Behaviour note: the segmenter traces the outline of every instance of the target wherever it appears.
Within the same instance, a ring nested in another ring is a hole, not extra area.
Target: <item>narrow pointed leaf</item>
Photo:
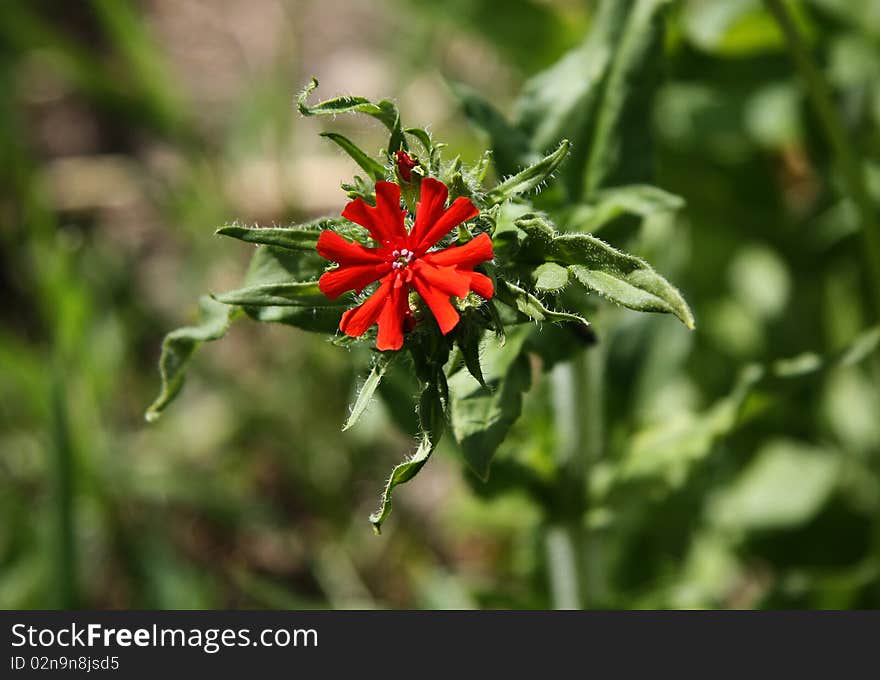
[[[381,533],[381,526],[391,513],[393,491],[398,486],[409,481],[416,476],[430,457],[439,442],[445,428],[446,418],[446,409],[445,402],[448,398],[448,389],[441,369],[439,369],[436,378],[426,383],[420,396],[418,412],[421,431],[419,445],[414,455],[393,469],[382,494],[380,508],[369,517],[375,533]]]
[[[472,124],[487,134],[491,145],[497,175],[504,176],[513,173],[519,168],[533,160],[536,155],[530,148],[528,136],[508,122],[505,118],[490,102],[468,87],[453,82],[450,86],[453,93],[461,103],[465,115]]]
[[[480,344],[482,336],[481,328],[474,323],[462,321],[456,338],[456,342],[461,352],[463,361],[468,371],[471,375],[481,386],[486,387],[486,383],[483,375],[480,358]]]
[[[213,299],[228,305],[253,306],[300,306],[307,307],[322,306],[326,307],[335,305],[342,306],[348,305],[348,299],[343,296],[334,301],[329,300],[320,290],[317,281],[305,282],[273,283],[247,287],[219,294],[213,295]]]
[[[404,132],[416,138],[419,142],[430,159],[434,147],[430,136],[428,132],[421,128],[406,128]]]
[[[312,78],[310,82],[299,95],[297,102],[300,113],[305,116],[326,115],[336,115],[342,113],[362,113],[373,117],[379,120],[390,129],[394,127],[396,116],[389,108],[372,103],[369,99],[358,96],[343,96],[324,101],[312,106],[308,105],[307,100],[312,91],[317,88],[319,84],[317,78]]]
[[[380,534],[382,526],[392,511],[392,500],[393,490],[399,485],[409,481],[418,474],[433,452],[435,445],[427,435],[423,435],[416,451],[412,457],[394,467],[382,493],[379,510],[370,515],[369,520],[376,534]]]
[[[306,331],[327,334],[334,334],[337,330],[345,307],[337,305],[333,306],[298,307],[292,306],[247,306],[243,307],[246,314],[251,318],[257,321],[269,323],[278,323],[298,328]]]
[[[373,364],[371,371],[367,378],[361,387],[350,414],[343,427],[343,431],[347,430],[355,425],[368,406],[385,373],[396,355],[395,353],[386,352],[379,355]]]
[[[343,96],[321,102],[313,106],[309,106],[307,102],[309,95],[318,85],[318,81],[314,77],[298,96],[297,103],[300,113],[305,116],[328,115],[336,115],[342,113],[362,113],[370,116],[382,122],[392,134],[389,144],[389,152],[408,148],[402,132],[399,113],[397,108],[391,101],[385,100],[374,103],[364,97],[356,96]]]
[[[488,192],[486,198],[488,206],[499,204],[509,199],[534,189],[549,179],[565,159],[568,153],[570,145],[567,140],[563,140],[554,152],[502,182]]]
[[[320,230],[310,230],[295,228],[273,227],[262,228],[258,227],[246,227],[238,225],[227,225],[217,229],[216,234],[235,238],[250,243],[276,246],[293,250],[314,251],[320,234]]]
[[[186,367],[195,351],[205,342],[216,340],[224,336],[228,328],[234,309],[219,303],[206,296],[199,301],[199,321],[197,325],[179,328],[169,333],[163,341],[159,367],[162,383],[160,394],[146,412],[145,417],[148,422],[156,421],[163,411],[179,392],[183,385]]]
[[[381,164],[363,151],[347,138],[342,135],[331,132],[322,132],[321,136],[329,139],[338,145],[376,182],[385,178],[387,173],[386,168]]]

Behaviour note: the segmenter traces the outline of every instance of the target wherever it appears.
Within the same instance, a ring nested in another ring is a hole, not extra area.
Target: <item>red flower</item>
[[[463,245],[433,251],[429,250],[454,227],[480,213],[468,198],[459,197],[446,209],[447,187],[437,180],[426,178],[421,181],[421,193],[413,226],[408,232],[404,223],[405,212],[400,206],[400,186],[382,181],[376,182],[376,207],[370,206],[360,198],[348,202],[341,215],[366,228],[379,247],[371,248],[349,242],[333,231],[324,231],[319,238],[316,251],[324,258],[339,263],[339,267],[323,274],[319,282],[320,290],[332,300],[348,290],[361,291],[376,280],[381,284],[364,303],[344,313],[338,328],[349,336],[358,337],[374,324],[378,323],[377,349],[396,350],[402,347],[404,326],[412,323],[408,292],[413,288],[429,307],[444,335],[458,324],[459,314],[449,300],[452,295],[463,299],[471,290],[488,300],[494,293],[492,280],[473,269],[476,265],[493,257],[492,241],[485,232]]]
[[[410,182],[412,177],[412,170],[419,165],[418,161],[412,158],[409,154],[399,149],[396,153],[397,166],[400,176],[405,182]]]

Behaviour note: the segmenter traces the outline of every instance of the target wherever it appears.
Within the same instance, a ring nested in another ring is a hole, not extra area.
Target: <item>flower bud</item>
[[[412,179],[412,169],[419,165],[419,162],[413,158],[406,152],[402,150],[398,150],[396,153],[397,166],[399,175],[402,180],[409,183]]]

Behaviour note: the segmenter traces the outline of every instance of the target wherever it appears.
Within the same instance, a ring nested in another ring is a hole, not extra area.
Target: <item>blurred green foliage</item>
[[[447,80],[495,105],[484,117],[510,112],[531,135],[554,124],[513,105],[524,81],[548,66],[575,95],[588,79],[594,48],[577,48],[596,14],[594,3],[380,1],[320,2],[36,2],[9,0],[0,4],[0,285],[5,303],[0,313],[0,606],[7,608],[86,607],[550,607],[561,599],[547,584],[556,566],[556,541],[545,539],[558,450],[566,444],[554,395],[564,374],[536,377],[486,483],[467,470],[448,442],[397,499],[396,515],[377,539],[365,521],[387,470],[412,449],[410,415],[371,404],[355,429],[339,433],[366,359],[296,330],[238,322],[223,343],[203,349],[175,408],[150,427],[141,416],[158,389],[155,366],[163,333],[195,319],[197,292],[235,288],[251,252],[211,235],[230,220],[281,224],[339,212],[345,194],[335,187],[355,169],[319,132],[324,123],[297,118],[292,96],[315,72],[324,88],[397,99],[408,122],[429,126],[467,159],[477,159],[487,138],[472,131]],[[617,212],[598,235],[638,253],[681,287],[698,321],[693,334],[667,318],[601,306],[591,318],[599,338],[591,383],[573,387],[588,409],[600,386],[602,429],[589,475],[591,505],[583,517],[586,605],[609,607],[880,607],[880,363],[857,208],[842,182],[825,134],[772,16],[754,0],[679,0],[667,6],[662,51],[614,138],[654,184],[685,200],[679,211],[643,207],[665,196],[617,196],[603,209]],[[876,209],[880,191],[880,22],[875,3],[807,0],[790,5],[857,152]],[[411,378],[392,366],[380,389],[412,393]],[[530,142],[514,135],[496,160],[514,165]],[[363,123],[339,119],[333,125],[347,134]],[[575,176],[567,186],[592,191],[597,186]]]

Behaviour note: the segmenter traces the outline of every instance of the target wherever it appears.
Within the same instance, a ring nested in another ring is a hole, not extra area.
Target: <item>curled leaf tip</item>
[[[318,87],[319,83],[318,79],[314,76],[312,76],[310,81],[301,91],[297,98],[297,106],[300,113],[305,116],[313,115],[306,102],[310,93]]]

